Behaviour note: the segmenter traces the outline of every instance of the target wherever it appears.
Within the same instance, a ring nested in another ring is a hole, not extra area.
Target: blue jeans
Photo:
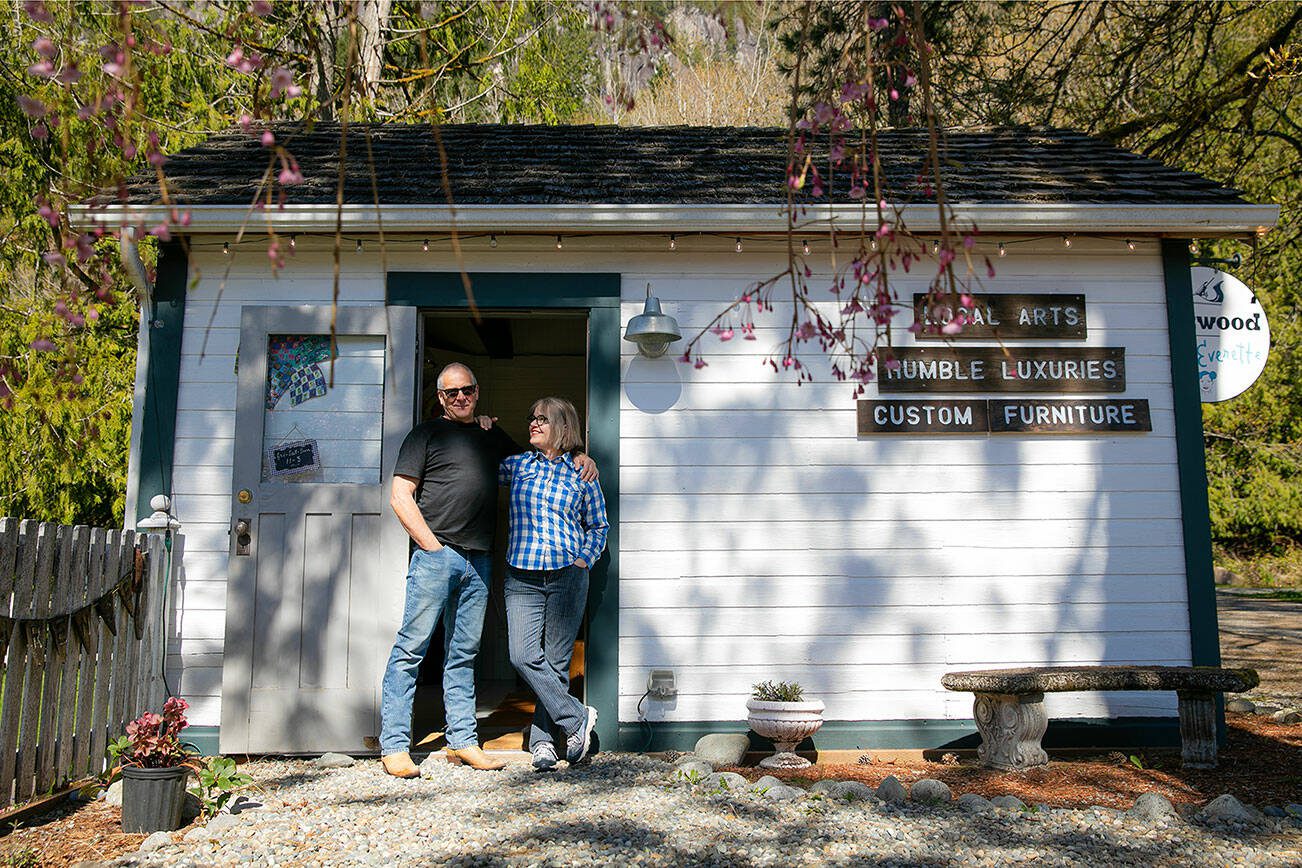
[[[492,561],[487,553],[472,553],[468,558],[447,545],[434,553],[417,548],[410,561],[403,618],[384,676],[382,689],[380,745],[382,756],[411,750],[413,702],[417,673],[442,613],[445,630],[445,658],[443,680],[447,746],[458,749],[477,745],[474,665],[480,642],[489,593],[487,583]]]
[[[575,566],[552,570],[523,570],[508,565],[504,586],[511,662],[536,695],[538,700],[530,733],[530,744],[554,741],[553,731],[559,730],[563,739],[581,729],[586,719],[586,705],[569,693],[569,668],[574,646],[586,607],[589,578],[588,569]]]

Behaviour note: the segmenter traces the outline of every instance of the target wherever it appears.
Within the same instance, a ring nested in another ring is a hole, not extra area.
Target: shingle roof
[[[458,204],[761,204],[785,201],[786,130],[772,128],[458,125],[441,127],[453,199]],[[954,204],[1035,203],[1155,204],[1244,204],[1238,193],[1199,176],[1120,149],[1098,138],[1060,129],[1009,127],[945,132],[945,193]],[[379,124],[349,126],[344,200],[364,205],[374,202],[367,156],[367,132],[374,157],[374,180],[382,204],[445,204],[435,137],[428,126]],[[172,157],[165,167],[174,200],[188,205],[250,203],[273,156],[256,137],[238,130],[219,134]],[[338,124],[318,124],[309,131],[300,126],[275,126],[276,139],[298,159],[305,181],[287,190],[290,203],[335,203],[340,131]],[[928,202],[921,175],[928,143],[925,131],[908,129],[881,132],[879,146],[892,202]],[[153,203],[159,195],[152,175],[128,185],[132,203]],[[834,178],[832,201],[848,201],[848,177]]]

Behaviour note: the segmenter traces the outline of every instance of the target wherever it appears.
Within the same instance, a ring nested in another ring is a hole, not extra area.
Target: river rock
[[[717,765],[740,765],[744,758],[750,742],[748,734],[742,733],[712,733],[701,737],[696,743],[694,752],[699,759]]]
[[[1129,818],[1149,822],[1154,822],[1166,819],[1180,817],[1169,801],[1159,793],[1150,791],[1140,795],[1131,807],[1124,814]]]
[[[676,767],[680,767],[688,763],[703,762],[702,758],[692,753],[685,753],[673,760],[672,764]]]
[[[106,790],[104,800],[107,805],[118,806],[122,806],[122,795],[123,781],[119,779],[110,784]]]
[[[763,798],[774,801],[786,801],[800,798],[806,793],[802,789],[781,784],[768,788],[763,794]]]
[[[1302,722],[1302,712],[1294,708],[1286,708],[1274,713],[1271,717],[1274,721],[1285,724],[1294,724]]]
[[[1228,822],[1251,823],[1259,821],[1263,815],[1256,809],[1249,805],[1245,805],[1232,795],[1228,794],[1223,794],[1210,801],[1197,815],[1197,819],[1203,822],[1215,823],[1220,822]]]
[[[785,785],[781,779],[771,775],[764,775],[753,783],[749,788],[753,791],[757,791],[777,786],[783,786]]]
[[[990,800],[990,804],[994,807],[1009,810],[1021,811],[1026,807],[1024,803],[1015,796],[1009,795],[997,796]]]
[[[875,796],[884,803],[900,804],[907,800],[907,790],[893,774],[885,778],[875,791]]]
[[[994,807],[991,802],[981,795],[974,793],[966,793],[959,796],[956,803],[961,810],[970,813],[985,813],[991,811]]]
[[[241,825],[241,819],[237,816],[227,813],[220,813],[210,819],[205,828],[210,832],[217,832],[237,826]]]
[[[1302,819],[1302,804],[1290,803],[1284,807],[1284,811],[1290,816],[1295,818]]]
[[[911,801],[935,804],[946,804],[952,800],[952,793],[950,789],[944,782],[933,779],[922,779],[913,784],[910,791]]]
[[[1250,700],[1243,698],[1236,698],[1227,701],[1225,707],[1227,712],[1250,714],[1254,713],[1256,709],[1256,705]]]
[[[735,792],[744,792],[748,782],[742,775],[731,772],[717,772],[707,776],[701,784],[706,791],[721,790]]]
[[[311,761],[311,765],[317,768],[324,769],[334,769],[351,767],[355,762],[354,758],[344,754],[331,752],[322,755]]]
[[[172,843],[172,838],[171,833],[164,831],[158,831],[150,835],[142,841],[137,852],[146,853],[151,853]]]

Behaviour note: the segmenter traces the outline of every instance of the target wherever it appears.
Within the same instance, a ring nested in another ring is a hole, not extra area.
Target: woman
[[[510,661],[538,696],[530,737],[534,769],[545,771],[555,767],[558,757],[554,734],[563,736],[564,758],[574,765],[596,752],[595,726],[597,711],[569,694],[569,669],[573,646],[585,611],[590,567],[604,550],[608,527],[604,498],[597,482],[583,482],[572,458],[582,445],[580,421],[572,403],[549,396],[534,403],[529,415],[529,441],[534,450],[506,458],[500,465],[500,484],[510,486],[509,533],[505,590]]]

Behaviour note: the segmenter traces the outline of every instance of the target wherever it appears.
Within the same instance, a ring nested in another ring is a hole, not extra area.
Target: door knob
[[[249,520],[245,518],[241,518],[236,520],[234,527],[236,538],[236,549],[235,554],[238,556],[247,556],[251,554],[251,524]]]

